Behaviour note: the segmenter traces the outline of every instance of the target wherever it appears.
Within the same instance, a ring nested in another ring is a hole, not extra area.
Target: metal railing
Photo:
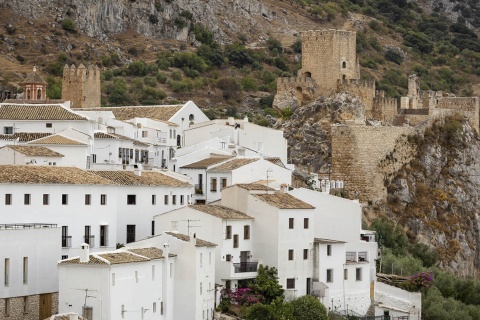
[[[70,248],[71,246],[71,244],[72,236],[62,236],[62,248]]]
[[[235,273],[255,272],[257,272],[258,264],[258,262],[242,262],[240,263],[233,263],[233,265],[235,269]]]
[[[0,230],[5,229],[5,230],[10,229],[29,229],[48,228],[56,228],[57,224],[34,223],[26,223],[24,224],[0,224]]]
[[[85,243],[90,245],[90,247],[94,247],[94,242],[95,236],[91,235],[89,236],[85,235],[84,237],[84,241]]]

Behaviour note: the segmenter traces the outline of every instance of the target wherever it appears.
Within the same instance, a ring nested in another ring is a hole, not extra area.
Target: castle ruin
[[[62,100],[69,100],[72,108],[100,108],[101,103],[100,69],[96,66],[92,65],[85,67],[82,63],[77,67],[74,65],[70,66],[66,65],[63,70],[62,91]]]

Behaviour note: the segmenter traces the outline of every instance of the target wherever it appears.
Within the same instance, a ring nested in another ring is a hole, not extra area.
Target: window
[[[157,311],[157,306],[156,302],[153,302],[152,311],[154,313],[158,312]]]
[[[289,289],[295,289],[295,278],[290,278],[286,280],[287,282],[286,288]]]
[[[28,284],[28,257],[24,257],[23,260],[23,284]]]
[[[43,194],[43,205],[49,205],[49,194]]]
[[[164,204],[167,205],[168,205],[168,195],[165,195],[164,198]]]
[[[134,225],[127,225],[127,237],[126,241],[127,243],[134,242],[135,240],[135,230],[136,226]]]
[[[237,234],[233,236],[233,248],[238,248],[239,244],[238,239],[238,234]]]
[[[244,239],[250,239],[250,226],[248,225],[244,225]]]
[[[91,203],[91,195],[89,194],[85,194],[85,205],[90,205]]]
[[[8,126],[10,127],[5,126],[4,129],[4,134],[13,134],[13,126]]]
[[[230,226],[226,226],[226,238],[224,239],[231,239],[232,237],[232,227]]]
[[[130,157],[130,159],[133,159],[133,149],[129,149]]]
[[[226,257],[226,261],[230,262],[232,257],[230,254],[227,254]]]
[[[344,60],[342,63],[342,68],[346,68],[346,63]]]
[[[12,194],[5,194],[5,205],[11,205],[12,203]]]
[[[211,178],[211,190],[209,191],[216,192],[217,190],[217,178]]]
[[[294,218],[289,218],[289,229],[294,229]]]
[[[156,203],[156,195],[152,195],[152,205],[155,205]]]
[[[293,249],[289,249],[288,252],[288,260],[294,260],[294,251]]]
[[[189,121],[194,121],[194,116],[195,115],[191,114],[189,116]]]
[[[180,205],[184,205],[184,195],[180,195]]]
[[[309,218],[304,218],[304,229],[308,229],[309,227]]]
[[[231,288],[231,280],[226,280],[225,284],[225,288],[228,290],[232,289]]]
[[[106,225],[101,225],[100,228],[100,245],[101,247],[105,247],[108,246],[108,226]]]
[[[46,123],[46,128],[52,128],[52,123]]]
[[[106,194],[102,194],[100,197],[100,204],[102,205],[106,205],[107,201],[107,196]]]
[[[71,246],[71,236],[68,235],[68,226],[62,226],[62,246],[63,248],[67,248]]]
[[[119,148],[119,153],[118,151],[119,156],[117,157],[122,158],[123,154],[123,148]]]
[[[5,258],[4,263],[4,286],[8,287],[9,285],[9,278],[10,260],[9,258]]]
[[[61,257],[61,261],[62,260],[68,259],[68,255],[62,255]]]
[[[309,250],[308,249],[304,249],[303,252],[303,259],[306,260],[308,259],[308,252]]]
[[[135,205],[136,203],[136,195],[127,195],[127,205]]]
[[[153,236],[155,233],[155,222],[156,221],[152,220],[151,225],[151,235]],[[173,230],[175,230],[174,228]]]
[[[333,269],[329,269],[325,270],[327,271],[326,278],[327,276],[327,283],[332,283],[333,281]]]
[[[362,281],[362,268],[356,268],[356,281]]]
[[[31,203],[31,195],[29,194],[24,194],[24,205],[30,205]]]
[[[172,205],[176,205],[176,195],[172,195]]]
[[[227,178],[221,178],[221,188],[223,189],[227,187]]]
[[[115,273],[112,273],[112,281],[111,279],[112,286],[115,286]]]
[[[67,205],[68,203],[68,194],[62,194],[62,205]]]
[[[148,137],[148,131],[142,131],[142,137]]]
[[[331,256],[332,254],[332,246],[331,245],[327,245],[327,256]]]
[[[348,280],[348,269],[344,269],[344,280]]]
[[[91,226],[85,226],[84,231],[84,241],[92,247],[94,246],[94,241],[93,243],[94,238],[95,237],[91,235]]]

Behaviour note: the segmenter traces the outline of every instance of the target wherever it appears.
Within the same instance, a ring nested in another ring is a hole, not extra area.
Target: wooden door
[[[53,294],[50,293],[46,294],[42,294],[40,295],[39,308],[39,319],[42,320],[51,316],[52,316],[52,295]]]

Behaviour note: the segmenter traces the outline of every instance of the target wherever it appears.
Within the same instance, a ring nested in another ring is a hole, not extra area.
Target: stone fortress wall
[[[74,64],[70,67],[66,64],[63,70],[62,91],[62,100],[71,100],[71,108],[96,108],[101,106],[100,70],[97,66],[89,65],[87,69],[82,63],[77,68]]]

